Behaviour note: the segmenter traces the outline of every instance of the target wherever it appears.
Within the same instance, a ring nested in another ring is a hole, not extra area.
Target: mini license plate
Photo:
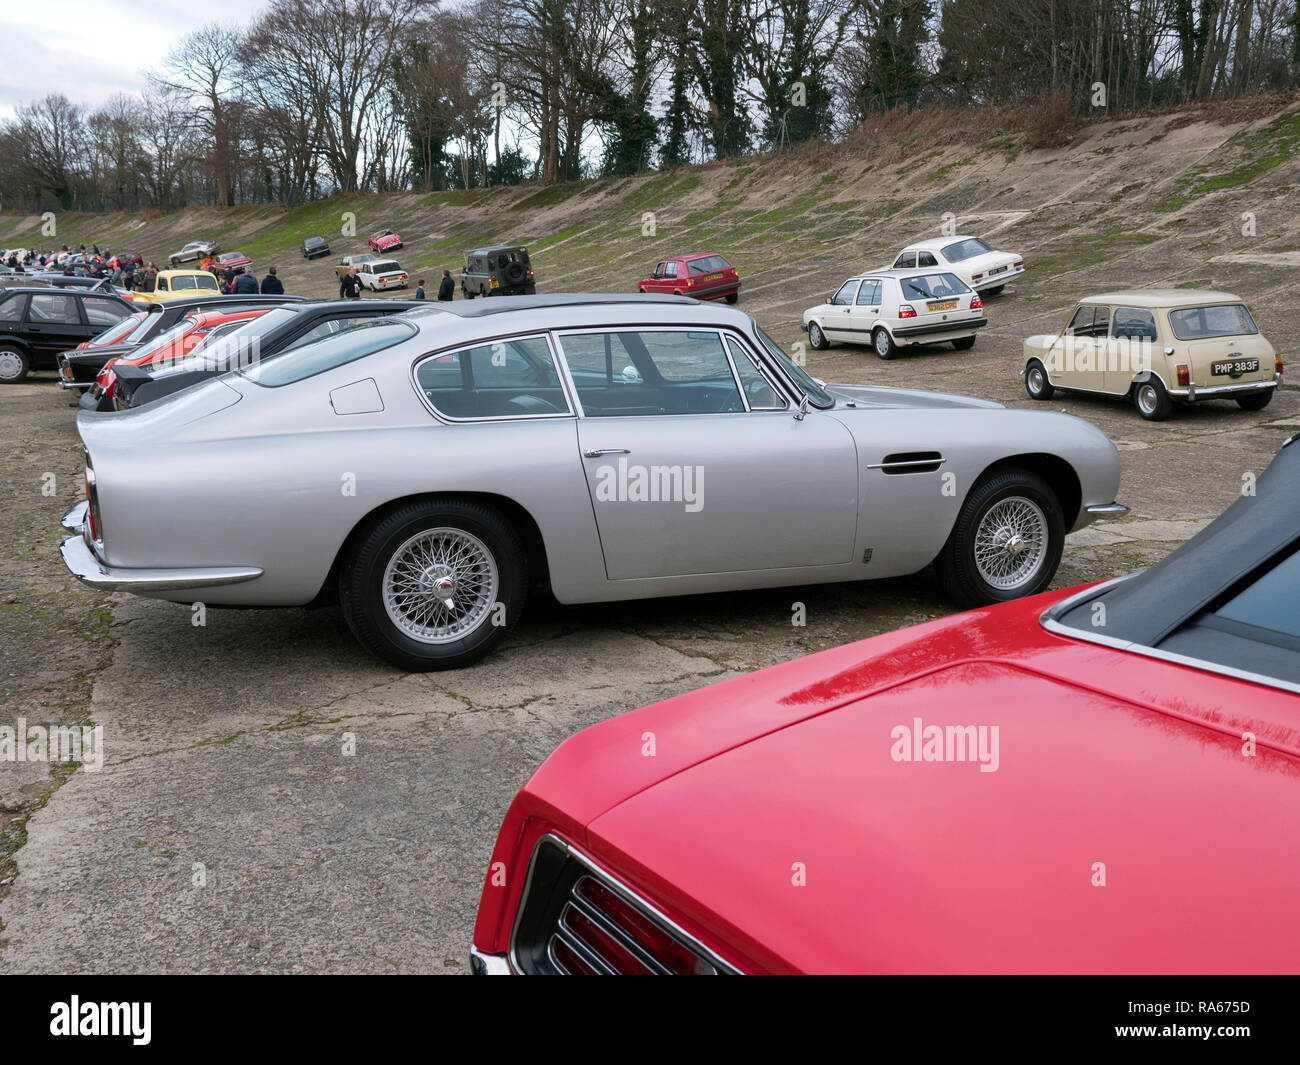
[[[1251,373],[1259,371],[1259,361],[1256,357],[1248,359],[1240,359],[1212,362],[1211,367],[1211,376],[1221,376],[1238,377],[1245,373]]]
[[[996,275],[1006,271],[1008,267],[1004,265],[997,267],[993,268],[988,271],[989,276]]]
[[[721,272],[716,272],[704,276],[700,278],[701,283],[719,280],[723,276]]]
[[[954,310],[957,306],[957,300],[951,300],[937,301],[927,302],[927,310],[930,312],[938,312]]]

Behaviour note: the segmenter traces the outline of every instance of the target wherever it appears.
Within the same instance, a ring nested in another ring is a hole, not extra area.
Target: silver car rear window
[[[395,345],[415,335],[417,330],[409,324],[390,317],[365,323],[258,363],[239,372],[253,382],[266,387],[277,387],[292,383],[365,357]]]

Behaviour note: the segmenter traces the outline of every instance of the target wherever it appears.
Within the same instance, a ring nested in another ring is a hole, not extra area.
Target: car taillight
[[[971,279],[977,281],[983,278],[984,274],[982,273],[974,273]]]
[[[1284,373],[1284,364],[1283,357],[1278,353],[1275,357],[1275,373],[1280,376]]]
[[[900,319],[907,318],[912,318],[916,317],[916,312],[912,306],[905,304],[899,306],[898,316]]]
[[[1190,383],[1190,375],[1189,366],[1185,364],[1179,364],[1176,368],[1177,380],[1180,387],[1188,387]]]
[[[1013,268],[1018,268],[1016,269],[1023,268],[1024,264],[1023,260],[1016,260],[1013,265]]]
[[[534,271],[531,268],[529,271],[529,277],[534,277],[535,275]]]
[[[977,295],[972,298],[970,305],[970,310],[983,309],[982,299]]]

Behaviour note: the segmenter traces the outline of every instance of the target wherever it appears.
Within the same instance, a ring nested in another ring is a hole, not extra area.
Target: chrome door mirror
[[[797,409],[793,416],[796,420],[803,420],[810,408],[810,402],[808,396],[804,395]]]

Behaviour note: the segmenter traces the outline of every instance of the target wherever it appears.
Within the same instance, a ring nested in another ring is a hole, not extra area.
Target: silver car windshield
[[[365,357],[397,344],[417,334],[415,327],[392,317],[362,324],[287,352],[275,358],[259,362],[238,372],[253,382],[266,387],[277,387],[292,383]]]
[[[817,381],[793,361],[768,334],[756,326],[756,334],[769,354],[795,383],[797,387],[807,395],[810,403],[817,408],[829,408],[834,406],[834,400]]]

